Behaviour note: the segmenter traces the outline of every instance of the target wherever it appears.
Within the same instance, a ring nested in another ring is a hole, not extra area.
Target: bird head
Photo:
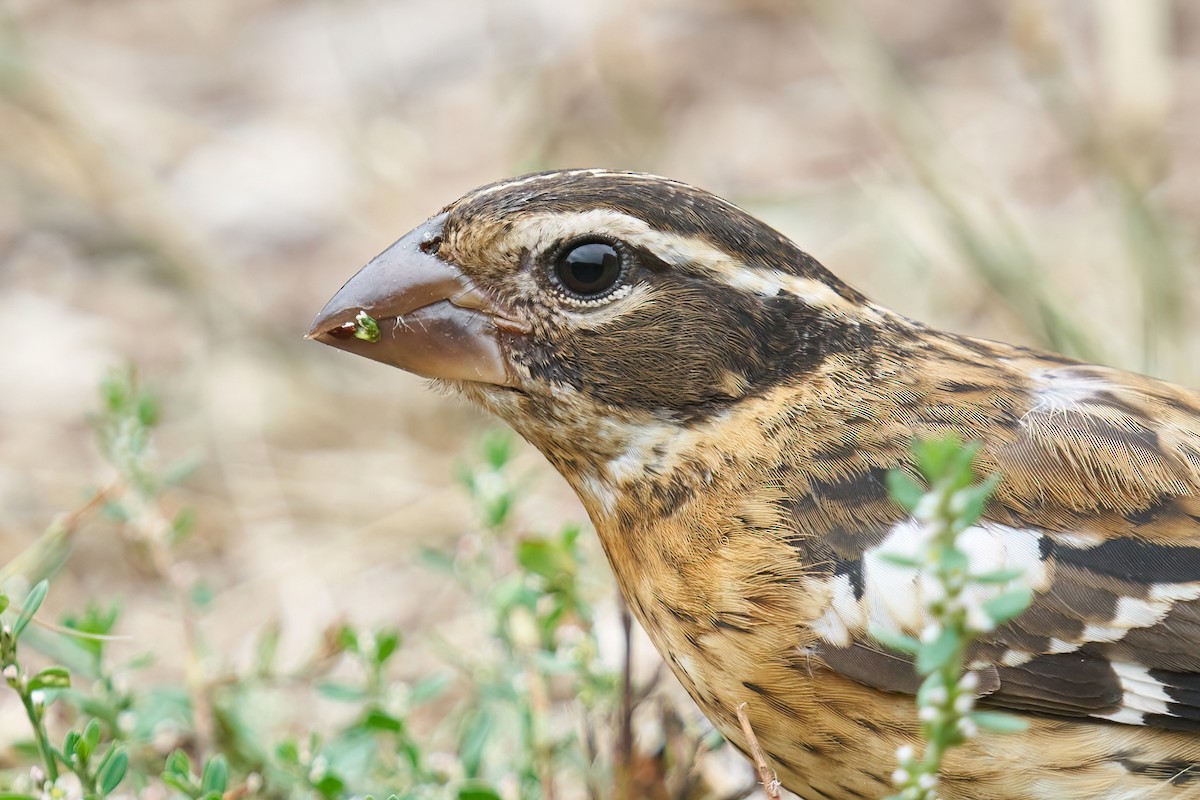
[[[782,235],[730,203],[686,184],[650,175],[602,170],[578,170],[530,175],[482,187],[456,201],[393,244],[348,281],[315,319],[309,338],[446,383],[503,418],[560,464],[570,451],[612,452],[631,425],[709,417],[776,385],[819,370],[828,356],[859,346],[867,331],[861,319],[873,307]],[[378,328],[363,334],[361,323],[368,316]]]

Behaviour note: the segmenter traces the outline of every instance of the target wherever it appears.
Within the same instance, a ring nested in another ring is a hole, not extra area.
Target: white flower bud
[[[972,603],[966,608],[967,616],[966,623],[971,630],[979,632],[988,632],[992,630],[996,627],[995,621],[991,618],[980,604]]]
[[[124,710],[117,715],[116,724],[117,729],[122,732],[128,734],[134,730],[137,718],[135,713],[129,710]]]
[[[974,721],[967,717],[958,720],[957,727],[960,733],[969,738],[974,736],[978,733],[978,729]]]
[[[964,693],[957,696],[954,702],[954,710],[959,714],[966,714],[970,712],[974,705],[975,699],[973,695]]]
[[[959,688],[965,691],[973,694],[977,691],[979,683],[979,675],[975,672],[966,672],[959,681]]]
[[[16,680],[19,675],[18,667],[14,664],[8,664],[3,669],[3,677],[10,682]]]
[[[948,698],[946,689],[942,686],[934,686],[925,693],[925,699],[928,704],[934,706],[941,706],[945,704]]]
[[[902,764],[906,764],[912,761],[915,755],[915,751],[912,745],[906,744],[899,747],[896,751],[896,759]]]
[[[894,785],[900,785],[908,782],[910,776],[907,770],[900,768],[892,772],[892,780]]]
[[[932,492],[923,495],[913,511],[913,517],[920,521],[929,522],[935,519],[937,514],[938,508],[942,504],[943,497],[941,492]]]
[[[919,709],[918,718],[923,722],[934,722],[940,717],[940,711],[937,707],[926,706]]]
[[[937,784],[938,780],[936,775],[930,774],[922,774],[918,779],[918,787],[927,791],[933,789]]]

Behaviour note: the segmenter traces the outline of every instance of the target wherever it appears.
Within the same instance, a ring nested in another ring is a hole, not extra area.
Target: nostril
[[[425,240],[424,240],[419,244],[419,248],[422,252],[433,255],[436,255],[440,249],[443,240],[441,236],[434,236]]]

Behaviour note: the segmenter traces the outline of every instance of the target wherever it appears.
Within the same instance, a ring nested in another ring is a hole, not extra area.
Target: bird
[[[1028,724],[1020,734],[979,733],[947,755],[936,791],[945,799],[1200,798],[1200,393],[1152,378],[1024,347],[944,332],[874,303],[778,232],[732,203],[678,180],[614,169],[572,169],[531,174],[482,186],[450,204],[375,257],[331,298],[307,334],[313,340],[429,378],[506,422],[545,456],[583,502],[630,609],[687,692],[730,743],[748,753],[738,707],[783,786],[805,799],[877,798],[891,794],[898,749],[919,743],[914,660],[877,642],[874,628],[916,636],[928,623],[912,574],[881,555],[902,545],[913,524],[885,487],[890,470],[913,472],[913,440],[949,435],[977,444],[976,469],[1001,478],[979,519],[961,539],[973,565],[1020,570],[1033,598],[1025,612],[977,638],[968,654],[981,706],[1015,713]]]

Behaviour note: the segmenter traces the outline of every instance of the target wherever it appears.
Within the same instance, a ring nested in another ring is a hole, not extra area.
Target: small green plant
[[[64,797],[71,793],[92,800],[109,796],[124,779],[128,768],[128,755],[124,747],[110,741],[101,745],[101,723],[95,718],[86,720],[82,732],[68,731],[60,748],[54,746],[46,724],[47,710],[71,684],[69,671],[63,665],[48,666],[30,674],[20,660],[19,645],[48,592],[49,584],[44,579],[36,584],[25,598],[14,621],[0,625],[0,669],[7,684],[17,693],[32,729],[38,764],[30,771],[31,790],[45,797]],[[11,604],[7,595],[0,593],[0,612],[8,610]],[[67,775],[73,776],[76,786],[72,787]],[[11,797],[28,796],[15,794]]]
[[[609,590],[591,567],[581,525],[566,524],[550,534],[525,530],[515,514],[525,488],[515,474],[513,438],[499,435],[484,437],[477,458],[459,474],[481,524],[461,536],[451,553],[427,552],[425,560],[459,584],[483,630],[467,642],[431,639],[449,666],[403,682],[405,642],[396,628],[335,624],[308,660],[286,668],[276,664],[280,629],[271,625],[260,633],[252,665],[238,669],[225,663],[204,638],[204,615],[216,591],[187,561],[195,515],[175,503],[172,490],[191,473],[197,461],[165,459],[155,445],[160,403],[129,368],[106,376],[93,424],[112,477],[81,508],[55,521],[28,551],[0,570],[0,671],[23,705],[33,734],[0,769],[0,795],[17,800],[99,800],[117,792],[205,800],[253,797],[306,800],[347,800],[371,796],[399,800],[549,800],[586,790],[591,796],[633,800],[646,794],[631,778],[633,712],[660,713],[671,736],[656,764],[667,778],[669,800],[699,797],[695,758],[722,743],[706,729],[678,724],[632,678],[629,666],[603,660],[593,598]],[[63,615],[56,627],[36,617],[58,569],[68,560],[78,529],[99,510],[125,541],[121,552],[158,580],[179,605],[187,670],[179,679],[152,684],[142,676],[151,655],[117,663],[108,647],[121,628],[120,604],[109,599]],[[304,712],[320,702],[339,707],[341,724],[313,726]],[[262,720],[261,708],[273,708],[276,716]]]
[[[376,320],[364,311],[360,311],[356,317],[355,321],[354,336],[370,343],[375,343],[379,341],[381,337],[381,332]]]
[[[1021,569],[1005,569],[983,574],[972,574],[967,553],[960,548],[958,536],[977,522],[1000,479],[995,474],[977,485],[972,467],[979,445],[964,445],[953,436],[916,442],[913,448],[915,463],[930,488],[924,489],[905,473],[896,469],[888,475],[889,493],[923,526],[924,540],[916,557],[886,553],[884,559],[898,566],[920,570],[932,580],[922,583],[925,610],[930,622],[918,639],[894,631],[876,630],[872,634],[886,645],[914,656],[918,673],[925,677],[916,697],[924,749],[919,755],[909,746],[900,748],[894,782],[899,792],[890,800],[933,800],[944,755],[981,729],[998,732],[1020,731],[1025,725],[1020,719],[1000,713],[975,710],[977,676],[965,672],[965,655],[973,639],[1020,614],[1031,603],[1032,590],[1019,584]]]

